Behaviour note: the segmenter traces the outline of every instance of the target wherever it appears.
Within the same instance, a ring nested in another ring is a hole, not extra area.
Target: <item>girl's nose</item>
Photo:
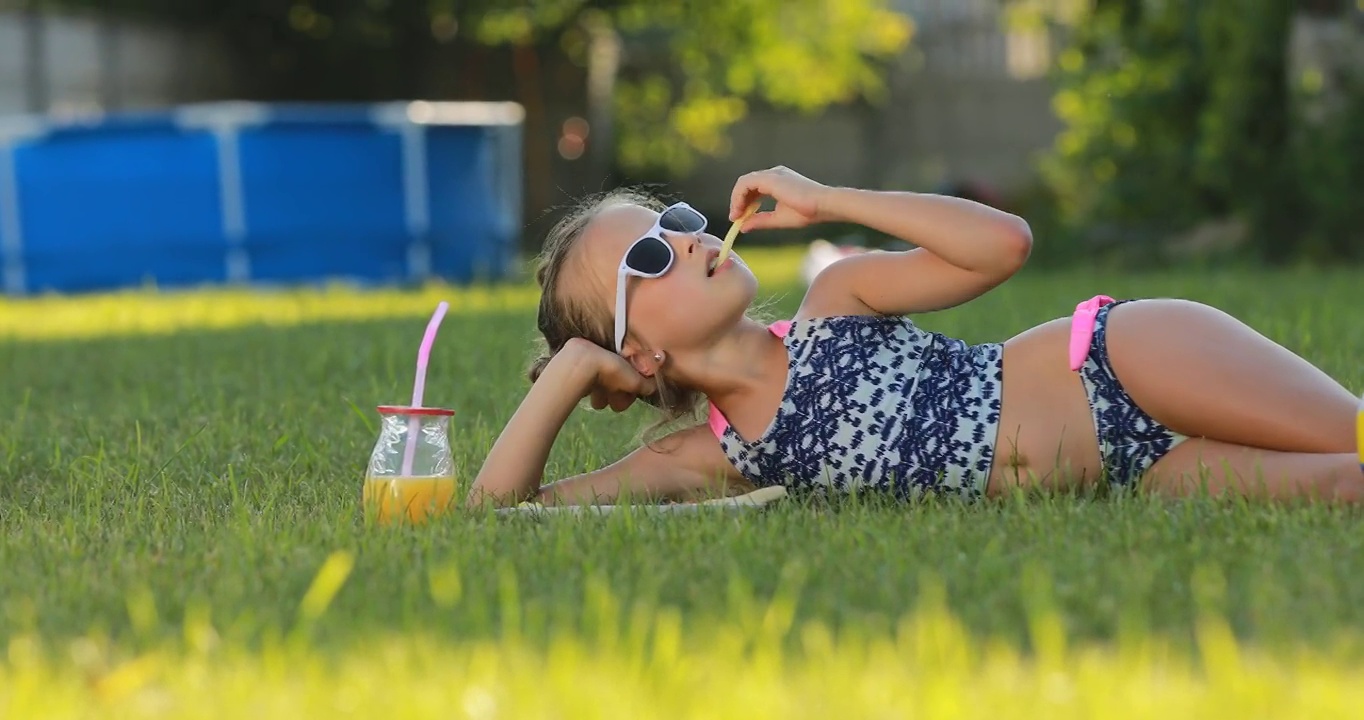
[[[695,253],[702,245],[701,237],[695,234],[683,233],[675,233],[665,232],[664,235],[674,246],[674,248],[680,252],[684,250],[689,255]]]

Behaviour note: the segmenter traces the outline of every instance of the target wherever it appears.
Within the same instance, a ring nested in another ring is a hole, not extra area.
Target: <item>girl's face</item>
[[[658,350],[673,355],[706,349],[740,323],[756,294],[757,282],[749,268],[732,252],[724,264],[711,273],[710,266],[720,250],[721,240],[708,232],[675,232],[658,228],[660,213],[637,205],[619,205],[602,210],[587,226],[580,240],[578,263],[564,270],[573,272],[572,283],[592,302],[599,302],[614,322],[620,284],[624,286],[625,330],[622,353],[627,358],[635,355],[650,356]],[[672,248],[671,264],[660,277],[643,278],[629,273],[621,275],[622,262],[634,247],[630,265],[650,273],[667,262],[667,248]],[[636,243],[653,229],[655,233],[636,247]],[[678,223],[663,222],[664,227]]]

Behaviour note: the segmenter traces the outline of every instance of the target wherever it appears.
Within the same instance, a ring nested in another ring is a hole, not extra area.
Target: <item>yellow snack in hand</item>
[[[754,201],[745,211],[740,217],[731,227],[725,237],[719,253],[711,269],[713,270],[726,260],[739,233],[742,224],[758,210],[760,206],[760,201]]]

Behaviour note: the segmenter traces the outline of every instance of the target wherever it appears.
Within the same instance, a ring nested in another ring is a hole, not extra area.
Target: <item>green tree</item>
[[[1126,248],[1167,237],[1204,221],[1237,218],[1247,225],[1249,255],[1274,264],[1303,259],[1326,261],[1359,255],[1356,228],[1364,214],[1354,199],[1364,170],[1358,127],[1364,103],[1359,84],[1349,86],[1345,111],[1320,127],[1306,123],[1298,107],[1287,67],[1293,15],[1304,10],[1299,0],[1192,0],[1182,3],[1141,0],[1088,0],[1084,11],[1067,18],[1073,40],[1059,58],[1054,106],[1064,126],[1042,171],[1070,229],[1090,234],[1101,225],[1122,228]]]
[[[1194,181],[1200,113],[1208,94],[1207,68],[1199,60],[1197,14],[1181,3],[1148,3],[1126,0],[1099,2],[1072,27],[1072,41],[1059,57],[1054,108],[1064,126],[1050,155],[1042,163],[1042,172],[1061,202],[1064,220],[1082,227],[1111,223],[1146,237],[1157,237],[1220,210],[1226,198]]]
[[[469,42],[527,50],[559,44],[588,66],[593,139],[627,170],[685,171],[699,157],[726,153],[729,127],[745,116],[750,102],[760,101],[802,112],[814,112],[831,104],[876,97],[883,91],[881,63],[904,50],[913,33],[911,19],[890,9],[886,0],[524,0],[62,0],[32,0],[51,6],[82,6],[166,19],[210,29],[232,43],[245,74],[256,82],[261,98],[360,99],[415,96],[436,67],[428,61],[432,49],[442,44]],[[528,55],[523,67],[538,66]]]

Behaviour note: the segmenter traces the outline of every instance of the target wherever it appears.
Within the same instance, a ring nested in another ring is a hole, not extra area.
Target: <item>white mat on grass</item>
[[[757,510],[787,495],[785,487],[775,486],[760,489],[739,496],[687,503],[620,505],[572,505],[552,506],[524,503],[518,506],[496,509],[497,514],[605,514],[621,510],[636,510],[644,512],[696,512],[714,510]]]

